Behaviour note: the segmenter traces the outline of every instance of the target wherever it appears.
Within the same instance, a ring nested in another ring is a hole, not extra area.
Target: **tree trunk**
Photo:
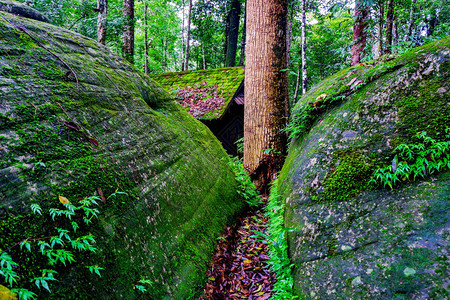
[[[302,0],[302,12],[301,39],[302,67],[302,95],[306,94],[307,88],[307,75],[306,54],[306,0]]]
[[[182,26],[181,43],[181,71],[184,71],[184,64],[185,60],[184,57],[185,49],[184,40],[185,42],[184,35],[184,25],[185,15],[184,11],[185,5],[185,0],[182,0]]]
[[[244,66],[245,58],[246,38],[246,20],[247,16],[246,9],[246,4],[244,4],[245,6],[243,31],[242,34],[241,46],[240,53],[240,60],[239,64],[240,66]]]
[[[230,6],[229,19],[228,17],[229,23],[228,28],[229,28],[228,32],[226,52],[225,67],[234,67],[235,65],[236,56],[238,39],[239,31],[239,25],[241,8],[241,4],[239,0],[231,0]]]
[[[144,6],[144,70],[145,74],[149,74],[148,57],[148,24],[147,19],[148,11],[148,7],[145,1]]]
[[[286,36],[286,68],[289,68],[290,64],[290,52],[292,36],[293,19],[294,17],[292,12],[287,19]],[[293,9],[289,11],[293,12]]]
[[[295,88],[294,97],[293,95],[293,100],[294,104],[297,102],[299,93],[301,79],[302,73],[302,63],[300,63],[298,64],[297,75]],[[298,51],[298,55],[301,56],[302,56],[301,51],[302,50]]]
[[[351,66],[353,66],[360,63],[365,54],[365,50],[367,37],[366,26],[367,28],[367,21],[369,14],[369,10],[364,2],[357,0],[355,8],[355,22],[353,30],[353,44],[351,52]]]
[[[124,58],[128,61],[133,64],[134,62],[134,0],[123,0],[123,14],[125,21],[123,36],[123,52]]]
[[[98,19],[97,22],[97,34],[98,42],[103,45],[105,45],[106,37],[107,16],[107,0],[97,0]]]
[[[409,40],[410,39],[411,39],[413,29],[414,21],[414,7],[417,0],[412,0],[411,2],[410,11],[410,15],[409,19],[407,32]]]
[[[395,4],[394,0],[389,0],[388,5],[388,10],[386,18],[386,42],[384,54],[388,54],[392,53],[393,39],[393,28],[394,10]]]
[[[384,13],[384,2],[383,0],[378,2],[378,14],[377,43],[376,51],[375,55],[375,59],[378,59],[383,53],[383,33]]]
[[[287,72],[280,71],[286,68],[286,34],[287,0],[247,0],[247,57],[245,83],[245,97],[246,101],[244,109],[244,166],[259,190],[265,192],[270,181],[275,178],[283,163],[286,146],[286,135],[281,131],[285,124],[286,110],[285,101],[287,97]]]
[[[190,41],[190,30],[191,18],[192,4],[192,0],[189,0],[188,16],[187,25],[187,35],[186,39],[185,56],[185,60],[183,66],[183,71],[188,70],[189,66],[189,59]]]
[[[206,67],[206,58],[204,46],[202,43],[202,49],[201,47],[202,51],[202,55],[203,67],[204,70],[208,69]]]

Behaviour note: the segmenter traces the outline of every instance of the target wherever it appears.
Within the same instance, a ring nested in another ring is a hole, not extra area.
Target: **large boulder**
[[[346,69],[320,83],[302,98],[293,110],[294,118],[290,128],[297,136],[290,145],[289,153],[279,179],[279,192],[285,203],[285,226],[290,229],[287,235],[290,259],[293,264],[294,288],[296,294],[311,299],[442,299],[448,297],[448,275],[450,174],[448,167],[425,178],[417,176],[417,181],[404,180],[392,189],[370,181],[375,169],[386,166],[399,166],[393,150],[400,144],[415,144],[421,141],[413,136],[422,131],[437,141],[446,141],[445,129],[450,126],[450,36],[435,43],[416,49],[396,58],[392,56]]]
[[[14,287],[32,287],[28,280],[41,275],[40,270],[49,268],[37,248],[30,254],[15,244],[25,239],[45,238],[56,227],[64,227],[63,219],[42,218],[30,211],[31,204],[39,204],[45,213],[50,208],[63,208],[61,202],[77,203],[86,197],[95,195],[100,198],[99,215],[90,226],[81,226],[73,236],[91,233],[95,237],[97,252],[89,255],[75,251],[77,261],[64,267],[60,264],[55,265],[59,281],[51,286],[51,295],[42,289],[38,298],[83,299],[132,299],[138,297],[157,299],[186,299],[194,296],[205,281],[206,270],[215,247],[216,239],[225,226],[243,208],[243,201],[236,191],[238,184],[228,164],[229,159],[219,142],[207,128],[187,113],[147,77],[105,47],[79,34],[38,21],[0,12],[0,171],[0,248],[7,251],[19,265],[16,270],[21,277]],[[89,272],[88,265],[100,265],[101,277]],[[137,287],[142,278],[148,294],[141,294]],[[115,191],[127,193],[110,197]]]

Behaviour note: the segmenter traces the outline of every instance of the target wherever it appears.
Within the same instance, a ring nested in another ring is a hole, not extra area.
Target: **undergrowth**
[[[270,196],[266,208],[266,214],[269,220],[267,240],[269,241],[269,249],[270,258],[269,263],[272,269],[276,274],[277,279],[273,287],[273,294],[271,299],[297,299],[297,296],[293,296],[293,286],[292,265],[289,259],[287,249],[286,233],[288,229],[284,227],[284,204],[278,192],[278,184],[276,179],[272,184]]]
[[[243,197],[247,204],[257,207],[262,203],[260,197],[259,199],[258,193],[253,183],[244,168],[241,160],[237,157],[230,157],[231,159],[227,164],[234,170],[235,177],[239,184],[239,187],[237,191],[239,195]]]
[[[394,149],[394,153],[397,153],[392,161],[391,165],[374,170],[372,181],[381,181],[385,187],[388,185],[392,190],[394,186],[402,181],[414,180],[418,177],[424,178],[429,175],[442,171],[444,169],[450,169],[450,128],[446,128],[446,141],[438,141],[428,136],[426,132],[422,132],[415,135],[416,140],[423,141],[413,144],[401,144]]]

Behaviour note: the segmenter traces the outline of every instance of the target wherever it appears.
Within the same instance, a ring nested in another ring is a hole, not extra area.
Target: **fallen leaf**
[[[348,86],[352,85],[357,79],[357,77],[354,77],[350,82],[346,84]]]
[[[89,142],[94,145],[97,146],[99,145],[98,141],[92,138],[90,138],[88,137]]]
[[[319,101],[324,100],[327,96],[328,95],[324,93],[320,95],[314,100]]]
[[[101,187],[97,187],[97,191],[99,195],[99,196],[104,204],[106,204],[106,199],[101,189],[99,188]]]
[[[59,201],[63,204],[70,204],[70,202],[66,197],[59,195]]]

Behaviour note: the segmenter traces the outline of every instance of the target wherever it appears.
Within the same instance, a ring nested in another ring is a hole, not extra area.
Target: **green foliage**
[[[258,206],[261,204],[261,200],[258,196],[258,193],[253,183],[244,168],[242,162],[239,158],[235,157],[231,157],[231,159],[228,164],[233,170],[235,174],[235,177],[239,184],[238,192],[250,206]]]
[[[52,268],[61,263],[64,267],[69,263],[75,262],[77,253],[82,252],[95,252],[97,249],[93,246],[96,242],[92,234],[82,235],[74,238],[74,235],[79,227],[76,221],[73,221],[71,230],[55,226],[55,230],[52,235],[41,237],[29,237],[14,244],[0,253],[0,274],[3,278],[3,281],[11,288],[11,292],[16,294],[22,299],[35,299],[36,294],[28,289],[20,288],[12,288],[20,278],[23,281],[22,275],[15,271],[23,267],[14,261],[12,257],[9,253],[19,245],[21,250],[25,249],[32,254],[38,253],[46,259],[46,266],[51,268],[45,268],[40,271],[38,276],[34,275],[32,280],[38,289],[44,289],[51,293],[49,285],[51,281],[58,281],[55,277],[58,272]],[[93,196],[85,198],[76,205],[70,203],[66,203],[67,199],[60,196],[61,204],[64,208],[49,208],[48,213],[57,226],[68,224],[64,220],[81,219],[87,226],[91,223],[93,218],[97,218],[99,213],[98,209],[93,207],[98,205],[99,197]],[[30,207],[31,211],[37,216],[41,218],[47,218],[42,213],[42,209],[39,204],[33,203]],[[90,272],[100,276],[100,272],[103,268],[96,266],[86,266]]]
[[[270,259],[269,263],[272,269],[277,275],[277,280],[274,284],[273,289],[273,295],[271,299],[293,299],[298,298],[293,296],[293,286],[292,267],[288,255],[288,248],[286,238],[286,233],[288,229],[284,227],[284,205],[283,200],[278,193],[278,183],[276,179],[272,184],[270,196],[266,208],[266,214],[269,220],[268,235],[256,232],[269,241],[270,253]]]
[[[423,141],[413,144],[401,144],[394,149],[395,155],[391,165],[381,168],[376,169],[373,173],[373,177],[369,182],[381,181],[384,186],[388,186],[392,189],[397,184],[402,181],[411,180],[415,180],[418,176],[423,178],[429,175],[439,172],[445,169],[450,169],[450,129],[447,129],[445,137],[448,140],[439,142],[428,136],[426,132],[422,132],[415,135],[415,139]]]
[[[150,280],[146,279],[142,279],[140,280],[139,280],[138,284],[134,285],[135,289],[143,293],[147,292],[147,290],[145,286],[145,284],[148,285],[150,285],[154,283]]]

